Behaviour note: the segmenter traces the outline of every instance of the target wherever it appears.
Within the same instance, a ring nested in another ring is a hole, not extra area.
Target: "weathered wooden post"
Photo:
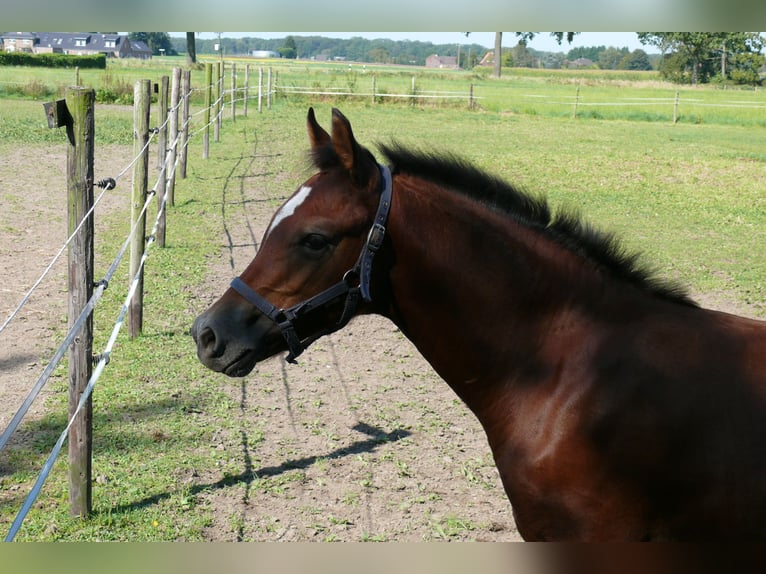
[[[182,180],[186,178],[188,138],[188,129],[190,113],[189,106],[191,87],[191,70],[184,70],[182,74],[182,108],[180,132],[180,146],[179,175]]]
[[[214,106],[214,116],[213,120],[214,132],[214,142],[220,142],[220,125],[221,101],[221,87],[223,79],[222,78],[222,64],[219,62],[215,64],[215,90],[216,98]]]
[[[472,110],[474,109],[474,98],[473,91],[474,87],[473,83],[470,83],[469,92],[469,109]]]
[[[231,90],[230,94],[231,116],[232,122],[236,122],[236,112],[235,114],[236,106],[236,64],[232,62],[231,67],[231,75],[230,86]]]
[[[166,157],[167,149],[167,129],[168,107],[169,76],[162,76],[160,81],[159,88],[158,104],[159,108],[158,113],[158,121],[159,125],[158,140],[157,168],[161,169]]]
[[[376,103],[376,77],[374,74],[372,77],[372,99],[371,103],[374,104]]]
[[[269,66],[267,74],[267,109],[271,109],[271,102],[272,82],[272,70]]]
[[[580,89],[577,85],[575,98],[574,102],[573,117],[575,120],[577,117],[577,110],[579,102],[579,99]]]
[[[157,187],[157,205],[161,207],[165,194],[165,190],[167,179],[167,172],[168,168],[165,163],[167,159],[168,112],[168,100],[169,80],[169,76],[162,76],[160,84],[159,105],[159,122],[158,145],[158,166],[159,171]],[[166,236],[166,212],[163,212],[158,223],[157,234],[156,240],[159,247],[164,249]]]
[[[244,84],[244,92],[243,111],[243,115],[247,118],[248,110],[249,86],[250,63],[245,65]]]
[[[261,113],[262,111],[263,86],[263,67],[259,67],[258,91],[258,112]]]
[[[179,112],[180,94],[181,68],[174,68],[172,73],[171,92],[169,132],[169,143],[167,161],[167,170],[168,168],[166,191],[167,197],[166,206],[174,206],[174,191],[176,176],[176,171],[175,167],[177,158],[179,142],[179,122],[178,118]]]
[[[205,126],[203,134],[203,159],[207,159],[209,156],[210,122],[212,99],[212,80],[213,76],[212,69],[213,67],[211,63],[205,63],[205,82],[206,86],[205,99],[205,103],[204,122]]]
[[[128,330],[131,338],[138,337],[142,332],[143,314],[143,270],[140,264],[145,251],[146,214],[143,208],[146,201],[148,176],[148,164],[149,156],[148,152],[151,86],[150,80],[137,80],[134,86],[134,156],[136,160],[133,167],[133,185],[131,201],[131,229],[136,228],[130,243],[130,276],[131,282],[137,280],[138,284],[128,309]]]
[[[679,94],[679,91],[676,91],[675,94],[674,106],[673,117],[673,122],[674,126],[677,123],[678,119]]]
[[[93,206],[94,162],[94,124],[95,90],[76,87],[67,89],[66,106],[71,117],[66,130],[70,136],[67,154],[68,192],[68,231],[72,234]],[[92,401],[90,397],[69,430],[68,442],[70,515],[84,517],[90,514],[92,506],[91,474],[92,470]],[[69,327],[70,329],[93,294],[94,231],[93,218],[89,217],[73,237],[68,250],[68,282],[69,302],[68,307]],[[85,322],[79,335],[69,348],[69,417],[73,416],[92,374],[93,320],[91,315]]]

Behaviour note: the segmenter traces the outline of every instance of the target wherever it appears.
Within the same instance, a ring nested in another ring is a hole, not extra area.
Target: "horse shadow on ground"
[[[402,429],[397,429],[389,432],[361,422],[354,425],[353,430],[368,435],[368,439],[357,441],[349,445],[340,447],[326,454],[313,455],[300,458],[287,460],[276,466],[268,466],[257,469],[251,467],[249,456],[246,457],[243,472],[233,475],[228,475],[215,482],[203,484],[195,484],[189,488],[189,493],[195,495],[204,492],[214,491],[239,485],[243,485],[249,488],[253,481],[263,478],[271,478],[296,469],[304,470],[312,466],[318,460],[332,460],[360,454],[374,452],[380,445],[401,440],[410,436],[412,432]],[[128,504],[120,505],[110,509],[110,513],[117,513],[137,510],[154,505],[172,496],[172,492],[162,492]],[[247,452],[246,436],[243,437],[245,452]]]

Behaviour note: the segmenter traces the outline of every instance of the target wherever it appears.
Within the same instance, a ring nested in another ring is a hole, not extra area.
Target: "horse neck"
[[[472,200],[406,176],[398,176],[389,228],[394,255],[389,274],[391,297],[386,313],[402,330],[441,376],[475,412],[480,408],[478,402],[491,400],[491,386],[507,388],[510,381],[522,382],[542,376],[547,364],[555,364],[555,357],[541,361],[540,354],[553,325],[561,321],[578,321],[567,305],[580,290],[585,299],[600,289],[579,270],[575,256],[534,230],[518,223],[504,214],[494,212]]]

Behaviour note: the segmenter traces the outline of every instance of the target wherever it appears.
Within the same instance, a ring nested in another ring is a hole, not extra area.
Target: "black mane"
[[[628,252],[614,234],[601,232],[582,220],[579,214],[572,210],[562,210],[554,214],[545,198],[532,196],[500,179],[485,172],[461,158],[447,154],[438,155],[406,149],[397,144],[379,146],[394,173],[408,173],[441,185],[474,199],[490,209],[506,213],[524,225],[534,228],[562,245],[605,269],[613,276],[639,286],[655,295],[686,305],[695,305],[684,288],[673,282],[660,278],[641,261],[640,254]]]

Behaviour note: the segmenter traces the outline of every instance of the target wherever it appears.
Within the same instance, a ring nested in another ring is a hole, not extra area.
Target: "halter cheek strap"
[[[388,167],[379,164],[381,179],[381,193],[377,211],[363,248],[354,267],[348,271],[340,282],[312,297],[287,309],[279,309],[259,294],[238,277],[232,280],[231,287],[278,326],[288,345],[289,353],[286,360],[291,363],[312,343],[320,337],[343,328],[355,314],[360,298],[366,302],[371,302],[371,286],[372,264],[375,255],[382,245],[385,237],[392,196],[392,177]],[[345,297],[344,309],[340,319],[333,325],[323,328],[301,340],[296,331],[294,321],[313,310],[326,308],[343,297]]]

